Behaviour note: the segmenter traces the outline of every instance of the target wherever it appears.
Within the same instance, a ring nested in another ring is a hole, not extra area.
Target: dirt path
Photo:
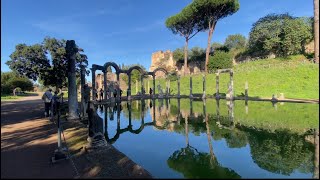
[[[70,161],[63,161],[58,164],[51,164],[50,160],[53,155],[54,151],[57,147],[57,130],[55,125],[51,123],[48,119],[44,118],[44,105],[41,99],[41,96],[28,96],[12,101],[1,102],[1,178],[73,178],[75,174]]]

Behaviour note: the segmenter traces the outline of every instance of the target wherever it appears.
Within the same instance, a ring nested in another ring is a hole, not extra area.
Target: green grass
[[[39,93],[31,92],[24,92],[27,94],[20,94],[16,96],[10,95],[5,95],[7,94],[2,95],[1,93],[1,101],[9,101],[22,98],[22,97],[31,96],[37,96],[38,94]]]
[[[233,66],[234,74],[234,91],[235,95],[240,95],[244,93],[245,83],[247,80],[249,88],[248,91],[250,97],[255,97],[270,98],[274,94],[279,97],[280,93],[284,93],[285,98],[319,99],[319,65],[307,62],[305,63],[301,63],[304,57],[300,55],[296,56],[291,56],[286,59],[282,58],[275,59],[261,60],[244,63]],[[213,95],[216,91],[215,74],[208,74],[206,78],[206,93]],[[193,83],[193,93],[202,93],[202,75],[192,75]],[[180,95],[189,95],[189,76],[183,76],[180,81]],[[220,93],[227,93],[227,84],[229,81],[229,74],[225,73],[220,74]],[[177,94],[177,80],[170,83],[171,94]],[[165,79],[156,79],[156,86],[160,83],[162,88],[165,88]],[[136,94],[135,85],[132,88],[132,95]],[[152,87],[152,82],[150,79],[150,87]],[[156,87],[156,93],[158,93],[158,91]]]

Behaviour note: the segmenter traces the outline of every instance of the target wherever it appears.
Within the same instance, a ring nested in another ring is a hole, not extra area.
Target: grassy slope
[[[235,72],[234,75],[234,79],[235,95],[241,95],[244,91],[245,82],[248,81],[249,87],[249,96],[268,97],[272,97],[272,93],[278,96],[282,92],[286,98],[296,98],[315,99],[319,99],[319,65],[309,63],[301,64],[302,59],[306,59],[302,56],[293,56],[288,59],[277,59],[261,60],[253,62],[249,62],[237,65],[233,68]],[[208,74],[206,80],[207,94],[211,94],[216,93],[215,74]],[[193,75],[193,93],[202,93],[202,75]],[[227,90],[227,84],[229,81],[229,74],[220,74],[220,93],[225,93]],[[181,82],[180,89],[182,94],[189,95],[189,76],[181,77]],[[177,81],[173,81],[171,84],[171,88],[172,94],[177,94]],[[156,87],[160,81],[162,88],[165,88],[165,79],[156,79]],[[132,94],[136,94],[135,90],[135,86],[132,86]],[[152,81],[150,81],[150,86],[152,86]],[[271,64],[270,68],[267,67]],[[245,70],[249,68],[251,70]]]

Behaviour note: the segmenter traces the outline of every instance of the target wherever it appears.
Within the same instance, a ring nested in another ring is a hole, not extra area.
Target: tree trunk
[[[319,0],[314,0],[314,42],[315,58],[315,62],[318,63],[319,63]]]
[[[66,52],[68,55],[68,105],[69,113],[68,115],[70,119],[74,119],[78,118],[77,110],[78,108],[77,92],[76,83],[76,70],[75,72],[76,66],[75,68],[76,62],[74,61],[76,61],[75,57],[77,50],[76,51],[76,46],[74,40],[68,40],[66,44]]]
[[[187,73],[187,66],[188,52],[188,38],[186,38],[185,46],[184,51],[184,75],[188,74]]]
[[[209,29],[208,40],[206,52],[205,68],[205,73],[209,73],[208,72],[207,68],[209,60],[209,55],[211,47],[210,48],[212,36],[216,23],[217,22],[213,22],[212,26],[209,22]]]

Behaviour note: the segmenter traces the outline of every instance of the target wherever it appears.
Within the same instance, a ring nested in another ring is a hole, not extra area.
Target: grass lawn
[[[39,93],[31,92],[25,92],[25,94],[21,94],[16,96],[10,95],[1,95],[1,101],[9,101],[21,98],[27,96],[37,96],[38,94]]]
[[[285,98],[319,99],[319,65],[307,62],[303,64],[304,56],[299,55],[297,56],[292,56],[287,59],[273,59],[253,61],[236,65],[233,67],[234,73],[234,92],[236,96],[244,94],[245,83],[247,80],[249,88],[248,91],[250,97],[271,98],[273,94],[280,96],[280,93],[284,93]],[[206,78],[206,93],[213,95],[216,91],[215,74],[208,74]],[[202,93],[202,74],[197,75],[192,75],[193,81],[193,93]],[[189,76],[183,76],[180,81],[180,95],[189,95]],[[229,81],[229,74],[225,73],[220,74],[220,93],[227,93],[227,84]],[[170,84],[171,94],[177,94],[177,81],[172,81]],[[156,87],[160,83],[162,88],[165,88],[165,79],[156,79]],[[132,95],[136,94],[136,89],[134,84],[132,87]],[[150,79],[150,87],[152,87],[152,82]],[[157,87],[155,92],[158,93]]]

